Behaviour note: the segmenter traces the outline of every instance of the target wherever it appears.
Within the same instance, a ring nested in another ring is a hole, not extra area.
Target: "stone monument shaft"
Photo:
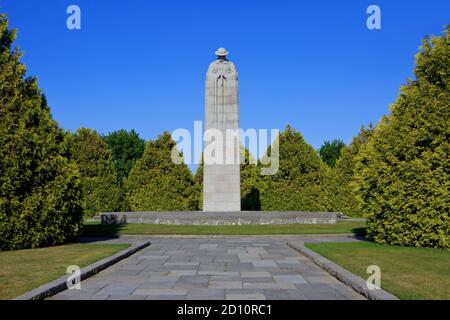
[[[240,147],[239,132],[238,77],[235,65],[225,57],[229,54],[223,47],[215,52],[217,59],[210,64],[206,75],[205,110],[205,122],[204,126],[205,132],[204,150],[203,199],[203,211],[240,211],[240,176],[239,153]],[[214,134],[214,139],[206,138]]]

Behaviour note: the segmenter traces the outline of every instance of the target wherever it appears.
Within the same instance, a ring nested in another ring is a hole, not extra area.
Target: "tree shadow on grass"
[[[351,229],[352,233],[356,234],[355,235],[355,236],[360,237],[364,237],[362,238],[366,237],[367,233],[367,228],[365,227],[358,227],[360,228],[355,228]]]
[[[119,238],[120,232],[124,227],[124,224],[103,224],[97,223],[99,224],[87,224],[83,225],[82,233],[78,241],[83,243],[90,242],[98,241],[98,237],[106,240],[111,239],[115,239]]]

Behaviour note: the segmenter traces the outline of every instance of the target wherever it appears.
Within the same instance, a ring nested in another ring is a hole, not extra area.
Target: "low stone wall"
[[[335,224],[341,213],[329,212],[309,212],[297,211],[275,212],[241,211],[243,212],[215,212],[190,211],[186,212],[127,212],[105,213],[101,214],[101,224],[115,224],[136,223],[155,224],[178,225],[236,225],[259,224],[265,225],[276,224]]]

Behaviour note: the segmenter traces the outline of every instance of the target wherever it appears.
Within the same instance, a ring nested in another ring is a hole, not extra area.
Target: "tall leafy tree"
[[[334,167],[336,162],[341,156],[341,151],[345,146],[344,142],[341,140],[334,140],[332,141],[325,141],[319,150],[319,154],[323,162],[327,164],[328,166],[333,167]]]
[[[0,250],[18,249],[63,243],[72,239],[79,234],[82,217],[81,188],[76,165],[66,157],[68,148],[66,136],[52,118],[47,102],[39,87],[35,78],[25,78],[26,68],[20,61],[22,53],[17,49],[11,49],[17,31],[9,29],[6,15],[0,15]]]
[[[329,169],[321,160],[317,153],[310,145],[306,143],[302,135],[290,126],[287,126],[285,130],[279,133],[279,169],[277,173],[273,175],[264,176],[260,181],[259,186],[261,206],[261,210],[280,210],[284,211],[291,210],[326,211],[329,206],[329,202],[325,185]],[[269,148],[267,154],[271,155],[273,148]]]
[[[396,245],[450,248],[450,153],[450,26],[443,35],[424,39],[420,52],[416,55],[415,80],[410,80],[402,87],[398,99],[391,107],[390,114],[382,119],[375,129],[373,136],[362,150],[357,167],[357,175],[360,194],[364,203],[363,207],[368,223],[368,236],[378,243],[386,243]]]
[[[113,162],[117,172],[118,181],[121,182],[127,177],[129,172],[137,160],[141,158],[145,147],[145,140],[139,137],[138,133],[133,129],[129,131],[122,129],[110,133],[103,137],[107,144],[111,152]]]
[[[76,161],[81,174],[83,191],[83,201],[86,215],[90,216],[104,212],[112,212],[117,211],[123,208],[123,204],[121,191],[117,184],[117,176],[112,161],[110,152],[105,143],[97,132],[86,128],[80,128],[72,137],[71,157]]]
[[[195,210],[197,206],[197,197],[192,195],[195,191],[193,177],[191,172],[185,163],[177,164],[172,161],[172,149],[176,145],[168,132],[163,132],[156,140],[147,142],[142,158],[137,161],[135,165],[131,170],[128,177],[125,182],[125,187],[127,191],[128,199],[132,211],[164,211],[187,210]]]

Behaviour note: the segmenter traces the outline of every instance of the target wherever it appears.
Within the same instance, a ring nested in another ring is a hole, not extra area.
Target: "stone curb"
[[[322,256],[311,250],[305,247],[303,242],[297,243],[289,242],[286,244],[311,260],[317,265],[339,280],[370,300],[399,300],[399,298],[382,289],[372,290],[367,289],[366,280],[365,280]]]
[[[257,237],[280,238],[285,238],[300,237],[304,238],[327,237],[353,237],[358,238],[358,236],[353,233],[337,233],[335,234],[257,234],[253,235],[249,234],[241,234],[219,235],[199,235],[191,234],[193,235],[165,234],[122,234],[116,237],[119,238],[178,238],[216,238],[239,237],[250,238]],[[112,236],[114,234],[106,234],[95,233],[91,234],[83,234],[83,237],[92,238],[100,238]]]
[[[81,273],[80,277],[81,281],[86,279],[96,274],[114,264],[126,258],[150,245],[150,241],[146,241],[142,243],[134,245],[111,256],[98,261],[81,269]],[[14,300],[41,300],[54,295],[67,289],[67,283],[68,275],[66,275],[23,294],[13,299]]]
[[[222,212],[192,211],[162,212],[152,211],[146,212],[109,212],[101,213],[101,223],[104,225],[119,225],[129,223],[160,224],[163,225],[223,225],[241,225],[262,224],[266,225],[293,224],[306,224],[310,225],[319,224],[335,224],[340,217],[340,213],[334,212],[287,211],[235,211],[223,213]]]

